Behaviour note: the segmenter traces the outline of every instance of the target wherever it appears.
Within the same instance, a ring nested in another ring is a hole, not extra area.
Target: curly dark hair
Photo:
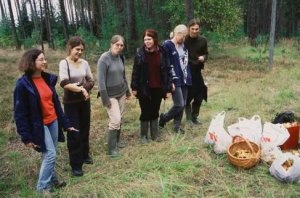
[[[21,58],[20,62],[19,63],[19,70],[23,72],[27,75],[31,75],[30,76],[35,72],[36,68],[35,62],[39,55],[43,53],[43,51],[39,49],[35,48],[34,48],[26,51]]]

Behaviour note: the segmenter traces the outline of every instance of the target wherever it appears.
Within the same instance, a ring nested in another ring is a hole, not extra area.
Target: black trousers
[[[203,100],[207,100],[207,88],[204,82],[203,75],[202,77],[201,69],[196,69],[193,67],[191,67],[192,82],[192,86],[189,86],[188,89],[188,94],[186,104],[186,111],[190,111],[191,115],[191,119],[196,119],[199,115],[200,107],[202,103]],[[192,105],[191,103],[192,101]]]
[[[67,145],[69,154],[70,166],[74,169],[81,169],[82,167],[83,162],[89,155],[89,142],[90,120],[90,116],[91,112],[90,105],[90,100],[86,100],[88,101],[83,101],[78,103],[64,104],[64,108],[65,114],[69,119],[72,126],[80,131],[78,132],[68,132],[67,135]]]
[[[150,88],[149,91],[149,96],[147,96],[143,95],[139,96],[139,103],[141,110],[140,121],[150,121],[158,118],[159,116],[159,112],[160,106],[163,96],[163,90],[160,88]]]

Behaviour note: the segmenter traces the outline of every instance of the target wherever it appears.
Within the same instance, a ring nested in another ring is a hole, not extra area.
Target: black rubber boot
[[[186,105],[185,108],[186,120],[191,121],[192,120],[191,109],[191,105]]]
[[[141,121],[140,124],[140,128],[141,138],[140,136],[141,140],[141,144],[147,144],[148,142],[148,134],[149,122],[147,121]]]
[[[120,155],[117,148],[117,142],[118,130],[109,130],[108,139],[108,155],[110,155],[113,159],[113,157],[117,157],[120,156]]]
[[[158,119],[153,119],[155,120],[151,120],[150,123],[150,129],[151,139],[154,141],[158,141],[159,139],[158,123]]]

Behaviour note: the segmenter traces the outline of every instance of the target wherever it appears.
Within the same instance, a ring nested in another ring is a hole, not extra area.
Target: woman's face
[[[70,54],[69,55],[71,59],[72,60],[76,62],[81,56],[84,50],[84,47],[81,43],[80,45],[76,46],[70,50]]]
[[[151,37],[146,35],[144,38],[144,44],[146,48],[151,49],[154,47],[154,39]]]
[[[176,40],[178,44],[182,44],[184,41],[187,34],[187,32],[178,32],[176,35]]]
[[[122,40],[118,40],[120,41],[115,42],[117,43],[111,44],[111,51],[113,55],[117,55],[121,54],[122,50],[123,52],[124,44]]]
[[[37,58],[35,61],[35,65],[36,69],[37,72],[41,72],[45,70],[47,67],[47,62],[43,53],[41,53]]]

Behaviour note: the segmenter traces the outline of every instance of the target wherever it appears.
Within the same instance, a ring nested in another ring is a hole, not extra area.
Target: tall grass
[[[184,120],[183,124],[187,132],[183,135],[175,135],[172,131],[172,122],[167,124],[166,128],[161,131],[163,140],[161,143],[153,142],[145,146],[139,144],[139,106],[136,99],[131,98],[128,102],[122,130],[122,138],[126,140],[128,146],[121,150],[122,157],[115,159],[110,159],[106,154],[106,132],[108,120],[105,110],[96,97],[96,87],[93,91],[92,98],[92,116],[90,144],[91,148],[91,154],[94,159],[94,165],[84,165],[84,176],[79,178],[72,177],[68,161],[66,143],[60,144],[58,150],[57,171],[60,178],[64,178],[68,182],[66,187],[53,193],[53,197],[298,197],[300,193],[299,187],[295,184],[285,184],[278,181],[269,174],[268,166],[262,163],[248,171],[235,169],[228,161],[226,155],[215,155],[210,147],[204,144],[203,140],[212,116],[223,110],[227,111],[225,125],[226,126],[237,121],[237,117],[249,117],[255,114],[260,115],[263,121],[270,121],[276,113],[286,110],[293,110],[298,115],[300,111],[300,105],[299,101],[300,89],[298,85],[300,81],[299,57],[294,54],[296,49],[291,41],[279,45],[275,52],[275,64],[272,71],[268,71],[266,62],[253,62],[245,57],[256,55],[247,44],[237,45],[225,45],[222,50],[211,50],[209,60],[204,71],[205,80],[209,88],[208,103],[204,103],[201,109],[200,118],[204,125],[192,126]],[[0,161],[0,191],[1,197],[35,197],[35,187],[41,156],[37,153],[24,147],[16,134],[16,130],[12,121],[12,93],[14,82],[20,73],[16,70],[17,58],[21,56],[20,52],[0,50],[1,88],[1,119],[0,148],[1,152]],[[57,74],[57,62],[65,56],[63,51],[48,51],[49,70]],[[161,106],[161,111],[166,111],[172,104],[171,99],[167,99]],[[132,64],[129,59],[126,70],[129,82]],[[97,62],[93,59],[90,63],[94,74]],[[61,92],[61,88],[57,89]]]

